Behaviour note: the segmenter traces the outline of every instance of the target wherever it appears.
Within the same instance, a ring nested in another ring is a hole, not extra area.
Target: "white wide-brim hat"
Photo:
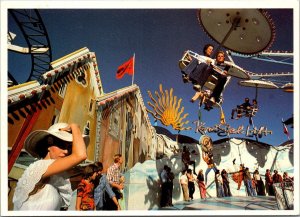
[[[57,123],[53,125],[47,130],[37,130],[30,133],[26,139],[24,143],[24,147],[27,152],[32,156],[37,158],[41,158],[38,153],[37,151],[40,145],[48,145],[46,144],[42,144],[39,142],[47,136],[50,135],[67,142],[72,142],[73,138],[72,134],[66,131],[61,131],[60,129],[67,127],[69,125],[66,123]],[[82,135],[86,146],[89,144],[89,135]]]

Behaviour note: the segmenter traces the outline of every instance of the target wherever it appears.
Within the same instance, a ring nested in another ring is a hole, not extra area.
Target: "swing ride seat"
[[[190,63],[191,59],[191,58],[188,51],[187,50],[179,61],[179,68],[182,70]]]
[[[212,74],[208,77],[208,78],[204,85],[204,87],[208,89],[209,90],[213,91],[217,83],[218,79],[216,75]]]
[[[203,56],[189,50],[187,51],[185,51],[182,57],[179,61],[179,67],[181,70],[182,71],[190,64],[193,59],[193,58],[198,60],[198,64],[205,63],[206,65],[206,59],[207,61],[208,57]],[[211,74],[207,79],[203,85],[204,89],[209,89],[207,90],[213,91],[217,83],[218,79],[216,74]],[[214,67],[214,72],[217,73],[221,73],[219,69]]]
[[[237,117],[234,119],[238,119],[244,116],[247,117],[254,117],[258,111],[258,108],[257,107],[253,108],[251,107],[247,109],[242,108],[238,108],[236,109],[237,113]]]

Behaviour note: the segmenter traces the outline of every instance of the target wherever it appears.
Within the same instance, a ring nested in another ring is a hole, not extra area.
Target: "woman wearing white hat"
[[[22,176],[19,180],[16,187],[13,199],[14,206],[14,210],[59,210],[63,207],[68,207],[70,203],[72,191],[69,179],[65,176],[64,172],[83,161],[87,158],[86,145],[89,141],[89,136],[81,134],[80,127],[76,124],[57,123],[53,125],[47,130],[37,130],[32,132],[26,139],[24,145],[26,151],[35,158],[40,158],[36,162],[32,163],[24,172]]]

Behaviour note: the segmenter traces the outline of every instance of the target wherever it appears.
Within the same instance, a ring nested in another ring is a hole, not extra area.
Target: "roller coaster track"
[[[44,24],[38,10],[34,9],[10,9],[9,13],[13,18],[21,31],[25,40],[27,44],[27,48],[23,48],[9,43],[13,40],[13,36],[11,32],[8,32],[8,38],[9,42],[8,46],[9,50],[15,52],[25,54],[29,54],[31,57],[31,71],[27,80],[27,81],[36,80],[42,83],[42,77],[40,76],[50,69],[50,63],[52,60],[52,55],[50,41]]]

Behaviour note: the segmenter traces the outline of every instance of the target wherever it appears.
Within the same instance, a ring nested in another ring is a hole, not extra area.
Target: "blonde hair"
[[[216,55],[217,57],[219,53],[220,55],[220,53],[224,55],[225,58],[225,52],[220,50],[216,53]]]
[[[115,154],[113,158],[114,162],[114,163],[118,163],[120,159],[122,156],[121,154]]]

